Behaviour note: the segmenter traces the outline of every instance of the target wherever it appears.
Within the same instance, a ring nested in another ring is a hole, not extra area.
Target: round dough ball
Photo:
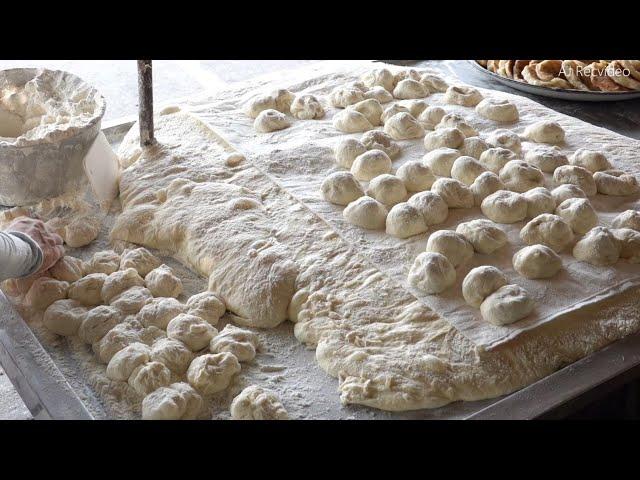
[[[329,99],[332,106],[336,108],[345,108],[364,100],[364,92],[358,88],[352,87],[336,87],[330,94]]]
[[[383,88],[389,92],[393,91],[395,83],[394,80],[394,75],[388,69],[384,68],[374,69],[367,73],[360,78],[366,87],[373,88],[377,86]]]
[[[487,143],[496,148],[504,148],[513,151],[515,154],[520,155],[522,151],[520,136],[511,130],[503,129],[496,129],[487,139]]]
[[[181,341],[190,349],[195,352],[201,350],[207,346],[212,338],[218,333],[216,329],[203,319],[194,315],[186,313],[181,313],[172,319],[167,326],[167,333],[168,337]]]
[[[420,82],[412,79],[404,79],[397,83],[393,91],[393,96],[397,99],[409,99],[422,98],[426,97],[428,93]]]
[[[366,146],[356,139],[352,138],[348,138],[341,141],[334,150],[337,165],[344,168],[350,169],[356,157],[366,152],[367,148]]]
[[[508,149],[500,147],[494,147],[483,151],[479,158],[479,162],[487,169],[492,172],[498,174],[503,167],[510,161],[516,159],[516,154],[512,151]]]
[[[180,419],[185,420],[193,420],[198,418],[204,405],[204,402],[200,394],[186,382],[178,382],[170,385],[169,388],[179,392],[186,403],[186,408]]]
[[[429,167],[420,161],[410,160],[399,167],[396,173],[397,177],[403,181],[407,190],[413,192],[419,192],[427,190],[431,187],[436,180],[436,178]]]
[[[505,165],[501,170],[499,176],[502,181],[508,189],[520,193],[522,193],[534,188],[544,186],[544,176],[540,170],[524,161],[520,160],[512,160]]]
[[[554,181],[557,185],[564,184],[572,184],[578,186],[589,198],[597,193],[597,189],[595,181],[591,173],[587,170],[581,167],[570,165],[565,165],[557,168],[554,172],[553,177]]]
[[[369,90],[364,93],[365,98],[369,99],[373,99],[377,100],[381,104],[389,103],[394,100],[394,98],[391,93],[390,93],[382,87],[376,86]]]
[[[49,330],[57,335],[66,336],[71,336],[75,335],[86,316],[88,310],[83,305],[76,301],[71,299],[62,299],[54,302],[45,310],[43,318],[43,325]]]
[[[469,186],[474,182],[477,177],[486,171],[484,167],[476,160],[472,157],[468,156],[459,156],[454,162],[451,169],[451,177]]]
[[[206,291],[193,295],[187,300],[186,305],[189,314],[197,316],[205,320],[212,325],[216,325],[221,317],[223,316],[226,310],[226,306],[222,298],[210,291]]]
[[[246,388],[237,396],[233,400],[230,407],[230,411],[232,419],[237,420],[287,420],[289,417],[287,412],[275,393],[269,390],[253,385]]]
[[[450,128],[457,128],[467,137],[474,137],[478,135],[478,131],[468,123],[466,118],[461,115],[454,113],[449,113],[442,116],[438,124],[436,125],[435,129]]]
[[[186,312],[186,306],[182,304],[174,298],[165,298],[162,297],[149,300],[141,309],[138,313],[137,318],[141,324],[147,327],[154,326],[162,330],[166,330],[168,323],[179,314]]]
[[[570,158],[569,163],[572,165],[581,167],[593,173],[600,171],[612,169],[612,167],[606,156],[603,152],[584,149],[577,149]]]
[[[120,255],[113,251],[99,251],[101,252],[96,252],[86,266],[86,273],[102,273],[109,275],[119,269],[121,260]]]
[[[461,155],[469,156],[475,159],[479,159],[483,153],[489,149],[490,147],[485,141],[478,137],[471,137],[465,139],[460,149]]]
[[[260,112],[254,121],[254,129],[258,132],[263,133],[267,133],[284,129],[290,127],[290,122],[286,115],[274,109],[267,109]]]
[[[460,152],[458,150],[450,148],[439,148],[429,152],[423,157],[423,161],[431,170],[436,175],[446,177],[451,177],[451,171],[454,161],[460,156]]]
[[[49,269],[49,273],[54,279],[70,283],[78,280],[84,276],[84,262],[77,258],[69,256],[64,256],[52,267]]]
[[[70,247],[75,248],[79,248],[87,245],[97,238],[101,227],[101,222],[96,216],[84,215],[86,216],[77,217],[64,227],[64,232],[62,236],[66,244]]]
[[[505,190],[505,185],[495,173],[487,171],[480,174],[473,182],[470,187],[474,197],[474,204],[479,206],[486,197],[500,190]]]
[[[384,125],[384,132],[391,136],[394,140],[402,140],[420,138],[425,135],[425,130],[410,113],[401,112],[394,115],[387,120]]]
[[[534,310],[535,303],[526,290],[519,286],[510,284],[503,286],[486,298],[480,306],[481,314],[484,320],[495,325],[505,325],[513,323],[526,317]]]
[[[240,372],[241,368],[240,364],[235,356],[228,352],[217,354],[208,354],[202,355],[194,359],[188,369],[187,374],[187,378],[191,386],[200,392],[205,395],[210,395],[226,389],[229,385],[234,375]]]
[[[456,85],[454,86],[449,86],[446,91],[444,97],[444,101],[449,104],[465,106],[470,107],[474,107],[482,101],[483,97],[481,93],[476,89],[470,86],[462,85]]]
[[[160,266],[163,263],[149,251],[145,248],[141,247],[139,248],[125,250],[121,258],[120,266],[120,270],[125,270],[131,268],[135,269],[138,273],[143,278],[152,270]]]
[[[303,308],[309,297],[309,289],[304,288],[297,291],[293,296],[289,304],[288,309],[288,319],[293,323],[297,323],[299,320],[299,316]]]
[[[561,217],[572,229],[576,234],[584,234],[590,230],[598,224],[598,217],[596,212],[588,199],[582,198],[572,198],[564,201],[555,209],[555,214]]]
[[[468,187],[458,180],[447,178],[440,178],[433,183],[431,190],[441,196],[449,208],[472,208],[474,204],[474,199],[473,194],[469,187]]]
[[[152,300],[153,297],[151,293],[147,288],[141,287],[132,287],[113,298],[110,302],[110,305],[118,309],[126,315],[135,315],[143,308],[145,304]]]
[[[463,280],[462,287],[462,293],[465,300],[471,307],[479,308],[486,298],[500,288],[508,283],[506,275],[495,267],[486,265],[472,269]]]
[[[48,277],[40,277],[33,282],[25,297],[25,304],[37,310],[46,310],[50,305],[56,301],[61,300],[66,298],[69,285],[67,282],[61,281]]]
[[[142,420],[180,420],[186,411],[187,402],[180,392],[172,388],[166,387],[160,387],[146,396],[142,402]]]
[[[455,267],[465,264],[473,257],[474,249],[470,242],[468,242],[464,236],[451,230],[440,230],[430,234],[426,247],[426,251],[429,252],[439,253],[445,256],[451,263]]]
[[[391,160],[395,158],[401,153],[401,148],[393,139],[390,135],[380,130],[371,130],[364,133],[360,140],[367,150],[380,150],[387,154]]]
[[[620,245],[620,258],[626,259],[630,263],[640,263],[640,232],[629,228],[621,228],[617,229],[612,229],[611,232]]]
[[[556,206],[555,201],[550,191],[543,187],[537,187],[525,192],[523,195],[527,203],[527,218],[533,218],[544,213],[554,213]]]
[[[519,119],[519,114],[516,105],[506,99],[499,99],[485,98],[477,105],[475,109],[478,114],[483,117],[498,122],[517,122]]]
[[[256,351],[259,346],[260,342],[259,338],[257,334],[249,330],[239,328],[231,324],[227,324],[223,330],[212,339],[209,346],[211,353],[220,353],[227,352],[231,353],[237,358],[239,362],[248,362],[254,359],[256,355]]]
[[[292,102],[290,107],[290,111],[293,117],[303,120],[319,119],[324,117],[325,111],[319,100],[313,95],[305,94],[296,96]]]
[[[419,211],[422,215],[427,226],[444,222],[448,216],[448,206],[441,196],[434,192],[430,191],[426,191],[415,194],[410,198],[407,203]]]
[[[550,248],[544,245],[538,244],[525,247],[517,252],[512,259],[514,268],[519,274],[526,278],[533,279],[543,279],[552,277],[558,273],[562,267],[562,261],[559,255]]]
[[[114,355],[109,362],[106,371],[106,375],[109,379],[119,381],[127,381],[133,372],[137,367],[149,362],[151,350],[148,346],[140,342],[136,342],[125,347]]]
[[[244,113],[251,118],[255,119],[262,111],[269,109],[276,109],[276,104],[275,99],[270,95],[263,95],[265,94],[254,97],[247,102],[244,107]]]
[[[405,238],[426,232],[428,228],[422,213],[407,203],[402,202],[396,205],[390,210],[386,218],[386,233],[399,238]]]
[[[583,190],[579,187],[575,185],[571,184],[562,184],[551,191],[551,194],[557,206],[564,201],[571,198],[587,198],[587,197]]]
[[[636,230],[640,232],[640,212],[635,210],[626,210],[615,217],[612,223],[612,227],[617,229],[622,228],[627,228]]]
[[[433,74],[429,73],[425,73],[420,77],[420,81],[427,90],[432,93],[446,92],[448,86],[447,82],[443,80],[440,76]]]
[[[394,86],[403,80],[407,79],[411,79],[416,81],[420,81],[420,74],[414,69],[403,69],[394,74]]]
[[[123,313],[114,307],[105,305],[101,305],[91,309],[87,313],[78,330],[78,336],[84,343],[91,344],[95,343],[102,339],[108,332],[123,320]]]
[[[115,354],[127,346],[135,342],[147,343],[142,341],[142,335],[144,332],[144,328],[138,321],[128,319],[123,322],[116,325],[110,330],[99,340],[92,345],[93,350],[100,362],[107,364]]]
[[[408,281],[411,286],[427,294],[439,294],[454,284],[456,279],[456,273],[454,268],[450,261],[442,254],[430,252],[423,252],[416,257],[408,275]]]
[[[523,136],[532,142],[556,144],[564,142],[565,134],[564,130],[557,122],[553,121],[543,120],[535,123],[525,128]]]
[[[524,197],[518,193],[506,190],[499,190],[488,196],[481,202],[481,210],[484,215],[495,222],[506,224],[515,223],[521,221],[526,217],[527,211],[527,203]]]
[[[168,386],[171,382],[171,372],[166,366],[159,362],[152,361],[147,363],[140,365],[133,370],[128,380],[129,385],[141,396],[145,396],[159,388]]]
[[[640,189],[636,177],[618,170],[609,170],[607,171],[600,171],[593,174],[593,178],[598,192],[607,195],[618,196],[635,195]]]
[[[178,375],[184,374],[188,368],[194,357],[194,354],[181,342],[177,340],[169,338],[163,338],[154,343],[151,349],[150,355],[150,359],[154,361],[159,362],[166,366],[169,370]]]
[[[145,278],[145,282],[152,295],[156,297],[170,297],[177,298],[182,293],[183,289],[182,281],[174,274],[172,269],[168,266],[163,264],[159,267],[149,272]]]
[[[378,176],[383,174],[390,173],[392,168],[392,162],[388,155],[383,151],[374,149],[366,152],[356,158],[351,168],[351,172],[355,177],[357,179],[363,181],[369,181]]]
[[[383,112],[383,109],[381,105],[377,100],[371,99],[365,99],[347,108],[357,111],[363,115],[367,118],[367,119],[373,126],[377,126],[382,124],[381,120],[381,116]]]
[[[424,100],[410,100],[406,105],[410,113],[413,117],[417,119],[421,113],[429,107],[429,104]]]
[[[353,175],[349,172],[340,171],[332,173],[326,177],[321,186],[321,192],[324,199],[332,203],[339,205],[347,205],[358,198],[364,195],[363,188]]]
[[[387,208],[380,202],[368,196],[364,196],[352,202],[344,209],[343,216],[347,222],[365,229],[376,230],[384,229],[388,212]]]
[[[294,97],[293,93],[286,89],[277,89],[272,91],[270,95],[275,99],[276,106],[275,109],[283,113],[287,113],[290,111],[290,107],[293,101]]]
[[[576,259],[598,266],[606,266],[615,264],[619,260],[621,249],[621,245],[610,230],[604,227],[594,227],[580,240],[575,245],[573,249],[573,255]]]
[[[442,121],[442,118],[446,115],[446,111],[442,108],[437,106],[429,106],[418,115],[417,120],[426,130],[434,130],[438,124]]]
[[[557,146],[542,145],[538,145],[526,152],[524,160],[543,171],[547,173],[552,173],[559,167],[568,164],[568,159]]]
[[[557,215],[551,214],[541,214],[533,219],[523,227],[520,233],[520,238],[528,245],[540,244],[548,246],[557,252],[561,252],[573,241],[574,237],[572,229],[562,218]]]
[[[464,134],[458,128],[442,128],[426,134],[424,138],[424,145],[427,151],[427,152],[442,148],[447,148],[456,149],[462,146],[465,138]]]
[[[462,223],[457,226],[456,232],[464,237],[472,246],[475,251],[482,254],[490,254],[507,244],[508,240],[505,232],[501,229],[492,221],[484,219],[477,219],[471,221]]]
[[[385,123],[392,117],[398,113],[410,113],[408,108],[397,103],[386,108],[383,113],[381,117],[381,122]]]
[[[144,287],[144,281],[134,268],[127,268],[110,274],[104,281],[101,291],[101,298],[106,303],[110,303],[111,300],[126,290],[137,286]]]
[[[93,306],[102,303],[102,299],[101,292],[105,282],[108,278],[106,274],[100,273],[94,273],[88,275],[73,283],[68,289],[67,296],[71,299],[78,301],[86,306]]]
[[[388,207],[390,207],[404,201],[407,196],[407,191],[404,182],[399,178],[393,175],[388,174],[384,174],[378,176],[371,180],[367,189],[367,195],[374,198]]]

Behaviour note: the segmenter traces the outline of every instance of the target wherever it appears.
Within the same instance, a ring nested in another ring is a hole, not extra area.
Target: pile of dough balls
[[[320,100],[312,94],[295,94],[285,89],[278,89],[270,93],[257,95],[250,99],[244,106],[244,113],[254,120],[254,127],[257,132],[264,133],[273,132],[287,128],[292,124],[287,114],[300,120],[322,119],[325,115],[325,108]]]

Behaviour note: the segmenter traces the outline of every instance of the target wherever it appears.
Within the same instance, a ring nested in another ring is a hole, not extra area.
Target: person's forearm
[[[42,251],[38,245],[25,234],[18,232],[0,232],[0,282],[7,279],[24,277],[36,272],[41,266],[43,259]]]

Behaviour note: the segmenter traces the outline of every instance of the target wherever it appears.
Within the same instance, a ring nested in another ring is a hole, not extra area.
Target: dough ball
[[[512,160],[505,165],[501,170],[499,176],[502,181],[508,189],[517,192],[522,193],[534,188],[544,186],[544,176],[540,170],[524,161],[520,160]]]
[[[152,300],[152,293],[146,288],[138,286],[135,286],[123,292],[111,299],[110,305],[116,308],[127,315],[135,315],[143,308],[145,304]]]
[[[495,173],[486,171],[478,176],[471,185],[470,188],[474,197],[474,204],[479,206],[486,197],[500,190],[505,190],[505,185]]]
[[[234,375],[240,372],[241,368],[240,364],[235,356],[228,352],[216,354],[208,354],[202,355],[194,359],[188,369],[187,374],[187,378],[191,386],[206,396],[222,391],[228,387]]]
[[[394,80],[394,75],[388,69],[384,68],[375,69],[363,75],[361,79],[365,86],[370,88],[379,87],[385,88],[384,89],[389,92],[393,91],[395,83]]]
[[[249,330],[239,328],[231,324],[227,324],[224,329],[212,339],[209,346],[211,353],[220,353],[227,352],[231,353],[237,358],[239,362],[248,362],[254,359],[256,355],[256,351],[260,345],[260,341],[257,334]]]
[[[54,302],[45,310],[43,318],[43,325],[50,331],[58,335],[65,336],[72,336],[76,334],[87,313],[87,309],[83,305],[76,301],[71,299],[62,299]]]
[[[383,113],[381,117],[381,121],[385,124],[390,118],[399,113],[410,113],[408,108],[396,103],[386,108]]]
[[[322,197],[329,202],[339,205],[347,205],[358,198],[364,195],[363,188],[353,175],[349,172],[340,171],[332,173],[326,177],[321,186]]]
[[[165,298],[162,297],[149,300],[140,310],[136,318],[146,327],[154,326],[162,330],[166,330],[168,323],[179,314],[185,312],[187,307],[174,298]]]
[[[200,317],[212,325],[216,325],[221,317],[223,316],[226,310],[226,306],[221,297],[210,291],[206,291],[193,295],[187,300],[186,305],[190,314]]]
[[[439,123],[441,122],[442,118],[446,115],[446,111],[442,108],[437,106],[430,106],[424,110],[416,117],[419,123],[427,130],[434,130]]]
[[[144,287],[144,281],[142,278],[134,268],[127,268],[110,274],[104,281],[101,292],[101,298],[106,303],[110,303],[111,300],[126,290],[137,286],[140,287]]]
[[[598,266],[606,266],[615,264],[619,260],[621,249],[621,245],[609,229],[602,227],[594,227],[580,240],[575,245],[573,249],[573,255],[576,259]]]
[[[373,99],[377,100],[381,104],[388,103],[394,100],[393,95],[383,88],[384,87],[376,86],[363,93],[366,99]]]
[[[333,126],[338,130],[348,133],[362,132],[373,129],[374,127],[364,115],[352,109],[347,109],[340,112],[333,117]]]
[[[403,140],[423,137],[425,133],[424,129],[410,113],[400,112],[389,118],[385,123],[384,128],[384,132],[391,136],[394,140]]]
[[[398,156],[401,152],[401,148],[393,139],[390,135],[380,130],[371,130],[364,133],[360,140],[367,150],[380,150],[384,152],[392,159]]]
[[[612,227],[617,229],[622,228],[627,228],[636,230],[640,232],[640,212],[635,210],[626,210],[616,216],[612,222]]]
[[[290,122],[286,115],[274,109],[267,109],[260,112],[254,121],[254,129],[258,132],[263,133],[267,133],[284,129],[290,127]]]
[[[443,80],[440,76],[434,74],[426,73],[420,77],[420,81],[425,88],[431,93],[446,92],[448,86],[447,82]]]
[[[584,149],[577,149],[570,158],[569,163],[572,165],[581,167],[593,173],[600,171],[612,169],[612,167],[606,156],[603,152]]]
[[[129,268],[132,268],[136,270],[140,276],[144,278],[150,271],[160,266],[163,263],[149,251],[145,248],[142,247],[138,248],[125,250],[121,258],[120,267],[121,270],[125,270]]]
[[[507,244],[508,240],[505,232],[501,229],[492,221],[484,219],[478,219],[459,224],[456,229],[456,233],[463,236],[472,246],[475,251],[482,254],[490,254]]]
[[[500,326],[510,324],[522,319],[529,315],[534,309],[535,303],[526,290],[517,285],[510,284],[500,288],[485,299],[480,306],[481,314],[484,320],[492,324]]]
[[[275,109],[283,113],[290,113],[290,107],[294,99],[295,95],[287,89],[277,89],[272,91],[270,95],[275,99],[276,106]]]
[[[329,99],[332,106],[336,108],[345,108],[364,100],[364,94],[362,90],[354,87],[336,87],[330,94]]]
[[[543,279],[552,277],[558,273],[562,267],[562,261],[559,255],[550,248],[544,245],[538,244],[525,247],[517,252],[513,257],[513,265],[515,270],[521,275],[526,278],[533,279]]]
[[[177,298],[182,293],[183,289],[182,281],[177,277],[169,266],[163,264],[150,272],[149,272],[145,278],[145,282],[152,295],[156,297],[172,297]]]
[[[436,175],[446,177],[451,177],[451,171],[454,161],[460,156],[460,152],[458,150],[450,148],[439,148],[429,152],[423,157],[423,161],[431,170]]]
[[[397,83],[393,91],[393,96],[398,99],[409,99],[422,98],[426,97],[428,93],[420,82],[412,79],[404,79]]]
[[[449,86],[446,91],[444,97],[444,101],[449,104],[459,105],[469,107],[474,107],[480,103],[483,98],[482,94],[476,89],[470,86],[460,85]]]
[[[142,420],[180,420],[186,410],[186,399],[175,389],[167,387],[161,387],[152,392],[145,397],[142,402]]]
[[[476,112],[482,117],[498,122],[517,122],[519,119],[519,114],[516,105],[506,99],[499,99],[485,98],[475,108]]]
[[[521,221],[526,217],[527,211],[527,202],[521,194],[506,190],[500,190],[488,196],[481,202],[481,210],[483,214],[491,220],[498,223],[509,224]]]
[[[426,251],[429,252],[439,253],[445,256],[451,263],[455,267],[467,263],[473,256],[474,251],[471,243],[467,241],[465,237],[459,233],[449,230],[440,230],[430,234],[426,247]]]
[[[566,200],[572,198],[587,198],[583,190],[579,187],[575,185],[571,184],[562,184],[557,187],[551,191],[551,195],[552,195],[555,201],[556,205],[559,205]]]
[[[432,186],[436,179],[430,168],[422,162],[414,160],[410,160],[399,167],[396,173],[397,177],[403,181],[407,190],[413,192],[419,192],[427,190]]]
[[[523,195],[527,203],[527,218],[534,218],[543,213],[554,213],[556,206],[555,201],[550,191],[543,187],[537,187],[525,192]]]
[[[598,217],[596,212],[588,199],[582,198],[572,198],[564,201],[555,209],[555,214],[561,217],[572,229],[576,234],[584,234],[590,230],[598,224]]]
[[[430,191],[424,191],[414,195],[408,200],[407,204],[420,212],[427,226],[442,223],[448,218],[448,206],[441,196],[434,192]]]
[[[593,178],[598,192],[605,195],[619,196],[634,195],[640,190],[635,176],[616,170],[609,170],[607,171],[600,171],[593,174]]]
[[[355,177],[357,179],[363,181],[369,181],[378,176],[383,174],[390,173],[392,168],[392,162],[388,155],[383,151],[374,149],[366,152],[356,158],[351,168],[351,172]]]
[[[84,343],[93,344],[100,340],[113,328],[123,320],[123,313],[114,307],[105,305],[101,305],[91,309],[87,313],[78,330],[78,336]]]
[[[289,419],[288,413],[274,392],[254,385],[245,388],[238,396],[233,399],[230,407],[230,411],[232,419],[237,420],[285,420]]]
[[[78,301],[86,306],[90,306],[99,305],[102,301],[101,291],[102,291],[104,284],[107,279],[107,275],[102,273],[93,273],[84,277],[70,285],[67,295],[70,299]]]
[[[512,151],[508,149],[500,147],[493,147],[482,152],[479,158],[479,162],[487,169],[492,172],[498,174],[503,167],[509,162],[516,159],[516,154]]]
[[[504,148],[513,151],[515,154],[520,155],[522,151],[520,136],[513,131],[505,129],[496,129],[487,139],[487,143],[496,148]]]
[[[44,310],[56,301],[61,300],[66,298],[69,285],[67,282],[47,277],[40,277],[33,282],[25,297],[25,304],[37,310]]]
[[[87,245],[97,238],[101,227],[101,222],[96,216],[86,215],[85,216],[77,217],[65,226],[63,235],[62,236],[69,247],[76,248],[82,247]]]
[[[186,402],[186,407],[181,419],[184,420],[192,420],[197,419],[204,405],[204,402],[200,394],[186,382],[178,382],[170,385],[170,388],[178,392]]]
[[[113,251],[99,251],[101,252],[96,252],[86,266],[86,273],[102,273],[109,275],[118,270],[121,262],[120,255]]]
[[[462,146],[465,138],[464,134],[458,128],[442,128],[426,134],[424,138],[424,145],[427,151],[427,152],[442,148],[447,148],[456,149]]]
[[[442,117],[439,123],[437,124],[436,129],[449,128],[457,128],[467,137],[474,137],[478,135],[478,131],[468,123],[466,118],[461,115],[454,113],[448,113]]]
[[[450,261],[442,254],[430,252],[423,252],[416,257],[408,275],[408,281],[411,286],[427,294],[439,294],[454,284],[456,279],[456,273],[454,268]]]
[[[548,246],[557,252],[561,252],[573,241],[574,237],[572,229],[562,218],[557,215],[551,214],[541,214],[530,221],[523,227],[520,233],[520,238],[528,245],[540,244]]]
[[[627,259],[629,263],[640,263],[640,232],[629,228],[621,228],[617,229],[611,229],[611,232],[620,245],[620,258]]]
[[[383,112],[383,109],[381,105],[377,100],[371,99],[365,99],[347,108],[357,111],[363,115],[367,118],[367,119],[373,126],[377,126],[382,124],[381,120],[381,116]]]
[[[275,99],[270,95],[259,95],[254,97],[247,102],[244,107],[244,113],[251,118],[255,118],[263,111],[269,109],[276,109],[276,104]]]
[[[297,291],[293,296],[288,307],[288,319],[293,323],[297,323],[299,320],[299,316],[302,310],[304,305],[307,301],[309,297],[309,289],[304,288]]]
[[[119,381],[127,381],[135,369],[139,366],[149,362],[151,351],[148,346],[140,342],[136,342],[129,345],[121,350],[112,357],[108,364],[106,371],[106,375],[109,379]]]
[[[399,238],[405,238],[426,232],[428,228],[422,213],[407,203],[397,203],[389,212],[386,218],[386,233]]]
[[[167,327],[167,333],[168,337],[182,342],[190,349],[195,352],[201,350],[207,346],[212,338],[218,333],[216,329],[203,319],[194,315],[186,313],[182,313],[173,318],[169,323]]]
[[[127,319],[123,322],[116,325],[110,330],[99,340],[92,345],[92,349],[101,363],[108,364],[115,354],[130,344],[137,342],[142,342],[142,336],[144,329],[140,323],[134,320]]]
[[[410,113],[413,117],[417,119],[421,113],[429,107],[429,104],[424,100],[410,100],[406,105]]]
[[[367,148],[361,142],[356,139],[348,138],[339,143],[334,152],[335,154],[337,165],[349,169],[352,165],[356,157],[366,152]]]
[[[419,81],[421,77],[419,73],[414,69],[404,69],[395,73],[394,78],[394,87],[403,80],[407,79],[411,79],[417,81]]]
[[[64,256],[52,267],[49,269],[49,273],[54,279],[70,283],[78,280],[84,276],[84,262],[77,258],[70,256]]]
[[[314,95],[305,94],[296,96],[292,102],[290,107],[290,111],[293,117],[303,120],[320,119],[324,117],[325,111],[321,103]]]
[[[448,178],[439,178],[432,186],[432,191],[441,196],[448,206],[450,208],[471,208],[474,204],[474,199],[473,194],[469,187],[457,180]]]
[[[547,173],[552,173],[559,167],[568,164],[568,159],[557,146],[542,145],[538,145],[526,152],[524,160],[543,171]]]
[[[368,196],[374,198],[388,207],[390,207],[405,200],[407,196],[407,191],[404,182],[399,178],[393,175],[388,174],[384,174],[376,177],[370,182],[366,192]]]
[[[525,128],[523,135],[524,137],[533,142],[541,143],[558,144],[563,142],[565,137],[565,133],[563,128],[558,123],[554,121],[543,120],[535,123]]]
[[[469,186],[473,183],[478,176],[486,171],[484,167],[476,160],[472,157],[463,155],[457,158],[454,162],[451,169],[451,177]]]
[[[478,137],[469,137],[464,140],[460,150],[461,155],[464,155],[472,157],[475,159],[479,159],[483,152],[489,149],[490,147],[485,141]]]
[[[150,352],[150,359],[163,364],[171,371],[178,375],[184,374],[194,358],[194,354],[180,341],[169,338],[163,338],[154,343]]]
[[[464,279],[462,285],[462,293],[466,303],[478,309],[486,298],[503,286],[508,284],[508,280],[505,274],[493,266],[481,266],[470,270]]]
[[[145,396],[161,387],[165,387],[171,383],[171,372],[166,366],[159,362],[153,361],[137,366],[133,371],[128,379],[129,384],[140,396]]]
[[[343,216],[347,222],[365,229],[376,230],[380,230],[385,228],[386,220],[388,213],[387,208],[380,202],[368,196],[363,196],[349,204],[343,211]]]
[[[565,165],[557,168],[554,172],[553,177],[554,181],[557,185],[566,184],[572,184],[579,187],[589,198],[597,193],[597,189],[595,181],[591,173],[584,168],[571,165]]]

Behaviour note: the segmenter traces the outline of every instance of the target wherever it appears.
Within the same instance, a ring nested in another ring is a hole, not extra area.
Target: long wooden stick
[[[154,136],[153,113],[153,95],[152,72],[152,60],[137,60],[138,72],[139,108],[140,144],[142,147],[152,145],[155,141]]]

